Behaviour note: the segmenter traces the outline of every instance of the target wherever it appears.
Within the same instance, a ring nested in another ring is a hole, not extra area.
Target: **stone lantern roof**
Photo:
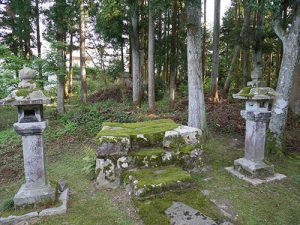
[[[47,97],[43,92],[43,91],[38,89],[36,84],[34,80],[38,76],[37,71],[34,70],[29,68],[23,68],[23,69],[19,71],[20,83],[18,84],[18,88],[10,93],[7,97],[1,100],[0,101],[0,106],[11,106],[28,105],[32,105],[49,104],[52,102],[51,98]]]
[[[270,100],[276,98],[279,94],[273,89],[269,87],[244,87],[239,93],[235,94],[233,94],[233,98],[237,99],[248,100]]]

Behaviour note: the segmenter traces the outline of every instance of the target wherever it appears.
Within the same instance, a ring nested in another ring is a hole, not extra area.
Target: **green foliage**
[[[8,145],[14,142],[19,139],[19,137],[13,128],[11,128],[6,130],[0,131],[0,145]]]
[[[89,147],[86,147],[82,150],[84,150],[85,156],[83,159],[85,165],[83,169],[84,174],[91,180],[92,180],[96,179],[96,175],[95,171],[96,167],[96,150]]]
[[[0,210],[0,214],[1,214],[6,211],[11,210],[14,208],[14,203],[13,199],[8,199],[10,200],[7,200],[1,205]]]
[[[120,77],[120,76],[124,70],[123,65],[121,60],[115,59],[110,61],[110,65],[108,67],[106,71],[106,73],[109,78],[113,78],[113,80],[114,80],[119,77]]]

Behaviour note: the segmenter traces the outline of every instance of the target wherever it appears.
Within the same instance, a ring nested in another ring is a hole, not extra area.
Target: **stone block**
[[[101,158],[103,157],[114,158],[118,158],[122,156],[126,156],[131,146],[131,142],[129,138],[127,137],[121,137],[107,136],[103,136],[99,138],[99,142],[100,144],[97,150],[97,157]]]
[[[97,159],[96,162],[96,173],[97,177],[96,182],[96,187],[100,189],[100,188],[109,189],[114,189],[119,187],[120,185],[120,169],[118,169],[115,163],[110,159]]]
[[[265,178],[274,175],[274,167],[272,164],[268,164],[262,161],[253,161],[245,158],[241,158],[234,161],[234,168],[241,173],[251,178]]]
[[[0,224],[3,225],[8,225],[17,224],[15,223],[23,221],[37,217],[39,216],[38,212],[30,212],[32,213],[28,213],[24,215],[18,216],[12,215],[6,218],[0,218]]]
[[[176,138],[181,137],[185,144],[190,144],[190,145],[199,143],[199,138],[200,138],[202,134],[202,130],[200,129],[195,128],[181,125],[177,128],[176,128],[173,130],[165,132],[165,136],[163,142],[163,146],[169,148],[176,139]]]
[[[14,197],[14,203],[15,207],[17,207],[26,205],[31,204],[36,204],[48,202],[54,202],[55,200],[55,189],[51,188],[49,184],[44,186],[38,187],[27,187],[26,184],[23,184],[18,192]]]
[[[68,187],[68,182],[64,179],[60,179],[60,181],[59,179],[57,183],[58,187],[58,191],[61,192],[65,191]]]

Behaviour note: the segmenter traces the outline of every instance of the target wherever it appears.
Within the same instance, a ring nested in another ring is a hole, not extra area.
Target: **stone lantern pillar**
[[[238,99],[246,100],[246,109],[241,111],[241,115],[246,121],[245,151],[244,157],[234,161],[234,167],[225,168],[235,175],[248,181],[255,185],[269,181],[281,179],[285,177],[284,175],[274,173],[274,166],[265,160],[265,147],[267,123],[271,116],[271,112],[269,109],[269,102],[279,94],[271,88],[267,87],[263,87],[264,85],[260,78],[261,77],[252,77],[254,80],[248,83],[249,86],[245,88],[238,93],[233,95],[233,98]]]
[[[29,68],[24,68],[19,73],[21,82],[19,84],[17,90],[13,91],[9,96],[2,100],[0,100],[0,105],[13,106],[18,106],[18,122],[13,125],[17,133],[22,136],[23,153],[25,177],[25,184],[23,184],[14,198],[15,207],[28,205],[29,204],[34,204],[36,205],[40,203],[50,202],[54,202],[55,198],[55,189],[50,187],[50,185],[46,175],[45,165],[44,146],[43,133],[47,126],[47,122],[44,118],[43,113],[43,104],[47,104],[51,103],[51,99],[45,96],[42,91],[37,89],[34,79],[37,75],[36,71]]]

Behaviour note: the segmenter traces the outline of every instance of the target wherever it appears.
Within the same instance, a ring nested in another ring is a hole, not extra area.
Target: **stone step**
[[[135,151],[130,152],[129,155],[132,158],[131,163],[131,168],[156,167],[171,165],[174,161],[175,157],[173,151],[167,150],[163,148],[150,148],[148,149],[143,149]]]
[[[138,169],[130,170],[123,172],[122,176],[122,180],[124,187],[125,185],[126,190],[130,195],[141,198],[159,194],[172,190],[183,189],[191,186],[192,182],[192,178],[190,174],[179,167],[175,166],[163,166],[165,167],[152,168]]]

